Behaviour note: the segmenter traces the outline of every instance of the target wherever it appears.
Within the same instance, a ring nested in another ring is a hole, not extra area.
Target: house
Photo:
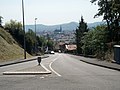
[[[73,44],[69,44],[71,45],[65,45],[65,52],[70,53],[75,53],[77,49],[77,45]]]

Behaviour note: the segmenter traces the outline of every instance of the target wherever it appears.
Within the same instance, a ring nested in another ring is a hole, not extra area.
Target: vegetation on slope
[[[19,59],[23,59],[23,55],[24,57],[23,53],[24,54],[23,51],[23,50],[17,43],[9,33],[4,30],[5,29],[0,28],[0,62],[4,62],[5,61]],[[27,56],[30,56],[28,53]]]

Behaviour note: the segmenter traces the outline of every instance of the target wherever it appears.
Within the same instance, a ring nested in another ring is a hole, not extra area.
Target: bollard
[[[119,63],[120,65],[120,45],[114,45],[114,59],[118,65]]]
[[[38,65],[40,65],[41,61],[41,57],[38,57],[37,61],[38,59]]]

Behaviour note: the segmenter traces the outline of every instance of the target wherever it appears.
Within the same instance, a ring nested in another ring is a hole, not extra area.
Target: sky
[[[37,24],[53,25],[65,23],[74,22],[79,22],[79,21],[82,15],[85,21],[85,22],[90,23],[102,21],[102,17],[98,18],[93,18],[94,16],[98,11],[98,6],[93,4],[91,4],[90,0],[24,0],[25,16],[25,24],[27,25],[36,23],[35,22],[35,18],[37,18]],[[16,20],[22,22],[22,0],[0,0],[0,17],[1,15],[4,19],[3,20],[3,24],[11,20],[11,19]]]

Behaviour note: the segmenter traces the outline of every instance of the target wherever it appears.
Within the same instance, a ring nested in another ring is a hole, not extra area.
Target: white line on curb
[[[3,75],[31,75],[44,74],[52,74],[49,72],[45,72],[42,71],[38,72],[3,72]]]
[[[61,75],[52,68],[52,64],[59,58],[55,58],[49,65],[50,69],[58,76],[61,77]]]
[[[41,66],[48,72],[52,72],[46,68],[42,63]]]

